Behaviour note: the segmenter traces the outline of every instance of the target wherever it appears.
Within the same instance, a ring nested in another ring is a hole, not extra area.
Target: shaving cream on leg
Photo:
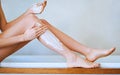
[[[62,46],[62,44],[59,40],[53,33],[48,30],[45,32],[45,33],[38,37],[40,38],[40,39],[44,41],[47,45],[51,46],[57,50],[64,50]],[[42,25],[40,23],[36,23],[35,25],[40,27]]]

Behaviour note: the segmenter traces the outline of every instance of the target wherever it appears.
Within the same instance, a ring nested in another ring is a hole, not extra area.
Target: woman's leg
[[[5,22],[4,21],[7,23],[2,23],[2,27],[1,25],[2,28],[1,28],[3,32],[3,35],[1,36],[0,37],[5,38],[6,38],[18,35],[22,33],[24,33],[25,30],[30,27],[34,25],[33,23],[36,21],[35,18],[34,13],[42,13],[43,12],[45,7],[46,7],[47,1],[42,2],[44,3],[38,3],[30,8],[31,9],[27,9],[29,10],[27,11],[22,15],[16,19],[8,23],[7,22],[4,16],[4,14],[2,10],[1,5],[0,7],[2,14],[0,15],[3,15],[3,20],[1,21]],[[11,47],[0,48],[0,62],[8,56],[15,52],[16,51],[24,46],[31,41],[26,41],[28,42],[18,43],[20,44],[9,46]],[[33,10],[34,8],[34,12]]]
[[[58,40],[60,39],[57,39],[55,35],[49,30],[46,31],[46,32],[39,37],[38,36],[38,40],[44,44],[44,45],[53,50],[57,52],[66,58],[68,67],[77,67],[90,68],[99,67],[99,64],[95,63],[89,62],[83,59],[79,56],[74,53],[70,50],[63,44],[61,44],[63,43]]]
[[[112,48],[108,50],[100,49],[94,49],[81,44],[67,35],[65,34],[61,31],[54,27],[49,23],[45,20],[41,20],[44,25],[47,25],[50,30],[59,38],[61,42],[65,44],[66,46],[72,50],[79,52],[84,55],[85,55],[88,60],[90,61],[94,61],[99,58],[104,56],[108,56],[109,55],[115,51],[115,48]]]
[[[26,43],[21,43],[17,45],[14,45],[10,47],[1,48],[0,51],[0,62],[1,62],[7,57],[15,52],[26,45],[28,42],[24,42]]]
[[[2,32],[2,36],[0,36],[2,38],[6,38],[18,35],[22,34],[26,31],[25,30],[33,26],[37,20],[35,20],[35,16],[33,14],[29,14],[31,15],[24,16],[24,18],[16,20],[12,22],[7,24],[6,27],[8,28],[4,28],[6,29]],[[2,60],[16,51],[21,48],[29,42],[29,41],[21,43],[15,45],[9,46],[11,47],[0,48],[0,61],[2,61]]]
[[[99,64],[89,62],[83,59],[76,55],[67,48],[61,43],[58,41],[59,42],[55,42],[55,44],[59,45],[59,47],[54,48],[54,41],[53,40],[56,38],[52,38],[50,39],[51,41],[52,39],[53,43],[52,45],[46,44],[45,40],[44,42],[45,39],[43,38],[39,38],[40,41],[48,47],[54,50],[55,50],[61,54],[67,59],[68,65],[70,67],[81,67],[88,68],[99,67]],[[23,19],[18,22],[14,23],[14,25],[10,27],[6,30],[3,32],[3,36],[1,37],[5,38],[13,36],[19,35],[24,33],[26,29],[30,28],[37,22],[41,23],[40,22],[39,19],[38,19],[33,15],[32,14],[28,16],[23,18]],[[18,49],[14,49],[11,47],[7,47],[9,48],[4,48],[0,50],[0,54],[1,58],[0,59],[1,61],[6,57],[8,56],[17,50]],[[19,48],[20,48],[28,42],[23,43],[25,44],[21,43],[23,44],[19,44]],[[18,48],[18,46],[16,45],[12,46],[15,48]],[[52,34],[50,31],[50,35]]]

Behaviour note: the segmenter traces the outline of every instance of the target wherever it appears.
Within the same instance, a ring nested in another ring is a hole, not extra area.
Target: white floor
[[[120,74],[0,74],[1,75],[120,75]]]
[[[0,74],[1,75],[120,75],[120,74]]]
[[[66,68],[67,66],[65,62],[65,59],[63,57],[54,55],[50,56],[52,55],[48,56],[49,55],[45,56],[46,55],[42,56],[35,56],[37,55],[32,56],[28,55],[30,56],[11,56],[7,58],[2,62],[1,63],[1,67],[5,67],[18,68]],[[108,57],[102,58],[96,61],[97,62],[99,62],[100,63],[102,68],[120,68],[120,56],[110,56]]]

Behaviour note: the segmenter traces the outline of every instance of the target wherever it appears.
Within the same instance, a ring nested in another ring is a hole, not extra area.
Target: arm
[[[0,36],[1,36],[0,39],[0,48],[13,45],[16,44],[27,41],[30,41],[43,34],[46,30],[47,29],[46,26],[43,26],[39,27],[35,26],[31,28],[26,30],[25,33],[17,36],[6,38],[2,37],[3,34],[4,36],[4,31]]]
[[[23,37],[23,35],[18,35],[18,36],[7,38],[0,38],[0,48],[13,45],[21,42],[24,42]]]

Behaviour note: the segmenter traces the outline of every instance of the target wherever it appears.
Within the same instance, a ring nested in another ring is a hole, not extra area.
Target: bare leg
[[[5,20],[4,14],[1,7],[0,8],[0,9],[2,13],[0,13],[4,16],[1,17],[3,18],[2,21],[3,22],[1,28],[3,32],[1,36],[0,37],[5,38],[6,38],[18,35],[22,33],[26,30],[27,26],[28,28],[32,26],[33,26],[33,23],[37,20],[33,19],[36,17],[32,15],[34,14],[30,14],[32,13],[36,13],[33,11],[32,10],[33,7],[30,9],[25,13],[21,16],[14,20],[8,23],[7,24],[6,18]],[[27,42],[19,43],[20,44],[9,46],[11,47],[0,48],[0,62],[5,59],[5,58],[13,53],[23,47],[28,43],[30,42],[28,40]],[[45,0],[42,4],[40,3],[37,4],[41,4],[43,6],[40,13],[42,13],[46,5],[46,1]],[[40,5],[37,5],[38,8]],[[31,21],[31,23],[29,22],[27,21]],[[18,28],[15,28],[16,27]]]
[[[115,50],[115,48],[112,48],[108,50],[100,49],[94,49],[81,44],[67,35],[62,32],[56,28],[54,27],[46,21],[45,20],[41,20],[44,25],[47,25],[50,30],[59,38],[61,42],[65,44],[66,46],[72,50],[79,52],[87,57],[85,58],[88,59],[90,61],[94,61],[101,57],[107,56],[114,52]]]
[[[28,42],[24,42],[26,43],[17,44],[19,45],[14,45],[10,47],[2,48],[0,50],[0,62],[4,60],[4,59],[18,50],[26,45]]]
[[[33,15],[29,15],[25,17],[23,17],[25,18],[21,20],[21,19],[18,20],[14,22],[11,22],[9,25],[9,23],[5,26],[11,26],[7,28],[2,34],[2,36],[0,36],[2,38],[6,38],[18,35],[24,33],[27,28],[28,26],[28,28],[34,25],[35,21],[33,18],[34,18]],[[30,41],[22,43],[16,45],[10,46],[12,47],[1,48],[0,51],[0,61],[1,61],[8,56],[16,51],[21,48],[29,42]],[[27,21],[31,21],[31,23],[29,22]]]
[[[38,40],[44,44],[44,45],[53,50],[57,52],[66,58],[68,67],[77,67],[90,68],[99,67],[99,64],[95,63],[89,62],[83,59],[77,55],[75,54],[60,42],[59,39],[57,39],[55,35],[49,30],[47,30],[44,34],[39,37]]]
[[[16,23],[14,23],[14,25],[10,27],[6,30],[3,32],[1,37],[7,38],[8,37],[14,36],[24,33],[26,29],[31,27],[37,22],[39,22],[39,18],[38,20],[34,15],[30,14],[32,15],[28,15],[28,16],[23,18],[23,19]],[[99,64],[88,62],[85,60],[81,58],[73,53],[67,48],[63,45],[61,43],[60,45],[60,49],[62,46],[62,51],[59,52],[59,50],[58,52],[64,56],[67,60],[69,68],[70,67],[81,67],[88,68],[99,67]],[[3,59],[11,54],[17,50],[18,49],[12,49],[10,46],[8,50],[8,48],[4,48],[0,50],[0,56],[1,56],[0,60],[2,61]],[[57,49],[52,46],[54,45],[50,46],[52,45],[48,45],[46,46],[52,49],[57,51],[58,50]],[[26,43],[19,44],[19,48],[26,44],[28,42],[24,42]],[[46,42],[45,43],[43,38],[41,41],[41,42],[45,44]],[[17,45],[14,45],[14,48],[18,48]],[[59,44],[58,42],[57,44]],[[17,28],[19,29],[16,29]],[[12,33],[9,33],[10,32]]]

